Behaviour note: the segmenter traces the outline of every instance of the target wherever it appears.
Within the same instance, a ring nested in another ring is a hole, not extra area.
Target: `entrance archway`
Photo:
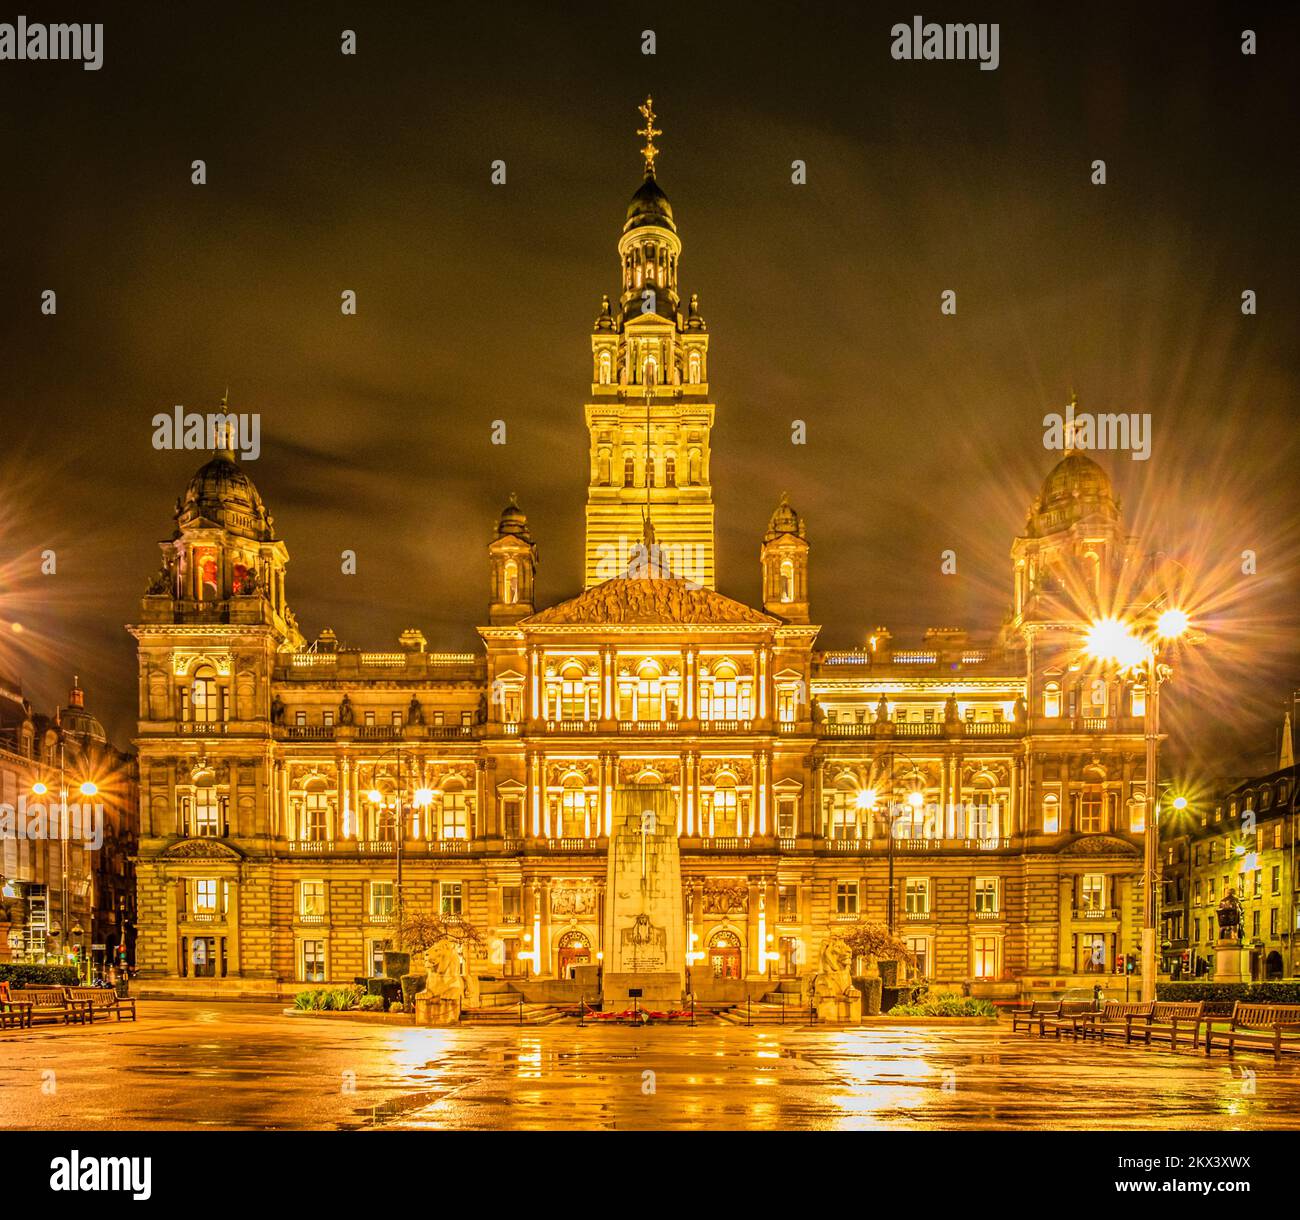
[[[707,952],[711,978],[715,980],[732,979],[739,980],[742,976],[742,959],[740,939],[734,932],[723,929],[715,932],[710,939]]]
[[[1264,977],[1270,980],[1283,978],[1284,964],[1281,954],[1275,950],[1267,955],[1264,965]]]
[[[578,931],[571,931],[562,935],[558,943],[558,974],[561,979],[574,979],[574,967],[589,964],[592,958],[590,941],[586,934]]]

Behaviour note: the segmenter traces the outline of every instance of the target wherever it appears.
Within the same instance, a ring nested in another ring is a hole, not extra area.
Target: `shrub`
[[[401,977],[401,1002],[404,1009],[413,1008],[415,995],[424,989],[427,976],[423,974],[406,974]]]
[[[943,995],[929,998],[922,1002],[899,1005],[890,1010],[890,1015],[921,1017],[992,1017],[996,1015],[996,1009],[990,1000],[952,995]]]
[[[362,989],[354,985],[344,987],[312,989],[297,993],[294,1000],[294,1007],[299,1010],[322,1011],[343,1011],[356,1008],[364,995]]]
[[[75,966],[21,963],[2,963],[0,967],[0,982],[6,982],[15,987],[30,986],[77,986],[80,980]]]
[[[383,1012],[385,1008],[384,1001],[381,996],[368,994],[361,997],[358,1003],[357,1008],[361,1011],[374,1011]]]
[[[311,1010],[319,1007],[319,990],[305,990],[297,993],[294,998],[293,1007],[298,1010]]]
[[[1203,981],[1158,982],[1156,990],[1158,1000],[1190,1002],[1203,1001],[1211,1004],[1224,1006],[1224,1011],[1229,1011],[1233,1002],[1239,1000],[1253,1003],[1300,1004],[1300,981],[1271,981],[1252,983],[1238,983]]]

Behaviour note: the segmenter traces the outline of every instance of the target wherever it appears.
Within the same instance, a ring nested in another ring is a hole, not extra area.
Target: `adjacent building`
[[[266,994],[373,973],[395,938],[399,908],[467,917],[486,936],[479,974],[515,980],[560,979],[601,958],[607,851],[616,790],[641,786],[671,794],[680,844],[683,945],[698,995],[737,993],[810,973],[831,930],[864,917],[892,923],[936,983],[998,993],[1092,982],[1140,944],[1144,690],[1080,661],[1081,627],[1100,605],[1121,611],[1136,576],[1135,553],[1104,470],[1082,453],[1067,453],[1049,472],[1010,551],[1007,618],[984,633],[942,626],[907,644],[878,627],[851,651],[819,650],[810,562],[815,532],[783,497],[758,545],[762,604],[747,606],[716,588],[709,333],[697,295],[679,290],[682,238],[656,174],[653,144],[617,240],[619,292],[602,298],[592,332],[586,417],[588,465],[584,588],[558,605],[537,604],[535,528],[514,501],[485,532],[485,614],[473,652],[436,651],[414,628],[387,650],[348,647],[327,630],[308,643],[288,606],[286,547],[246,469],[221,447],[186,488],[138,619],[140,800],[139,912],[141,972],[157,991]]]
[[[0,961],[36,963],[76,963],[92,975],[106,973],[109,964],[133,961],[135,900],[133,867],[138,803],[134,758],[112,747],[99,720],[86,709],[84,695],[75,679],[67,704],[50,716],[37,712],[16,681],[0,678]],[[65,801],[68,817],[60,816]]]

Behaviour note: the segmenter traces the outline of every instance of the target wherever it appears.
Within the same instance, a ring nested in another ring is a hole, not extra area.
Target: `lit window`
[[[440,882],[440,913],[445,916],[459,916],[463,914],[463,887],[461,882]]]
[[[1054,793],[1049,793],[1044,796],[1042,809],[1043,829],[1044,834],[1056,834],[1059,830],[1059,799]]]
[[[972,975],[978,979],[992,979],[998,977],[998,960],[999,938],[990,936],[973,937],[972,948]]]
[[[930,887],[928,878],[906,878],[905,883],[905,913],[911,916],[927,916],[930,911]]]
[[[1059,717],[1061,710],[1061,695],[1059,683],[1050,682],[1045,685],[1043,696],[1043,717],[1052,718]]]
[[[215,673],[209,666],[201,666],[195,672],[191,687],[190,702],[192,720],[197,723],[212,723],[219,719],[218,694],[215,678]]]
[[[325,962],[325,942],[321,940],[304,940],[302,944],[301,957],[301,980],[307,982],[324,982],[326,977]]]
[[[999,879],[995,877],[976,877],[974,885],[974,908],[977,913],[994,914],[999,911]]]
[[[370,915],[373,920],[380,921],[386,921],[393,916],[395,908],[394,882],[390,881],[371,881],[370,886]]]
[[[216,905],[217,883],[215,879],[199,879],[194,882],[194,912],[211,913],[216,912]]]
[[[836,914],[841,915],[856,915],[858,911],[858,886],[856,882],[838,882],[836,888]]]
[[[305,880],[300,883],[300,915],[307,916],[316,916],[323,915],[325,911],[325,883],[321,881],[309,881]]]

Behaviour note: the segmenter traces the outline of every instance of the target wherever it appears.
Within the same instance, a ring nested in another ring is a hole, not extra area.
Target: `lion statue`
[[[431,946],[424,952],[424,963],[426,974],[425,988],[418,997],[423,999],[461,1001],[464,991],[464,978],[461,972],[460,956],[454,942],[444,938]]]
[[[850,966],[851,953],[848,945],[841,937],[831,935],[823,945],[820,957],[820,969],[813,979],[813,994],[815,999],[835,999],[857,994],[857,990],[853,987]]]

